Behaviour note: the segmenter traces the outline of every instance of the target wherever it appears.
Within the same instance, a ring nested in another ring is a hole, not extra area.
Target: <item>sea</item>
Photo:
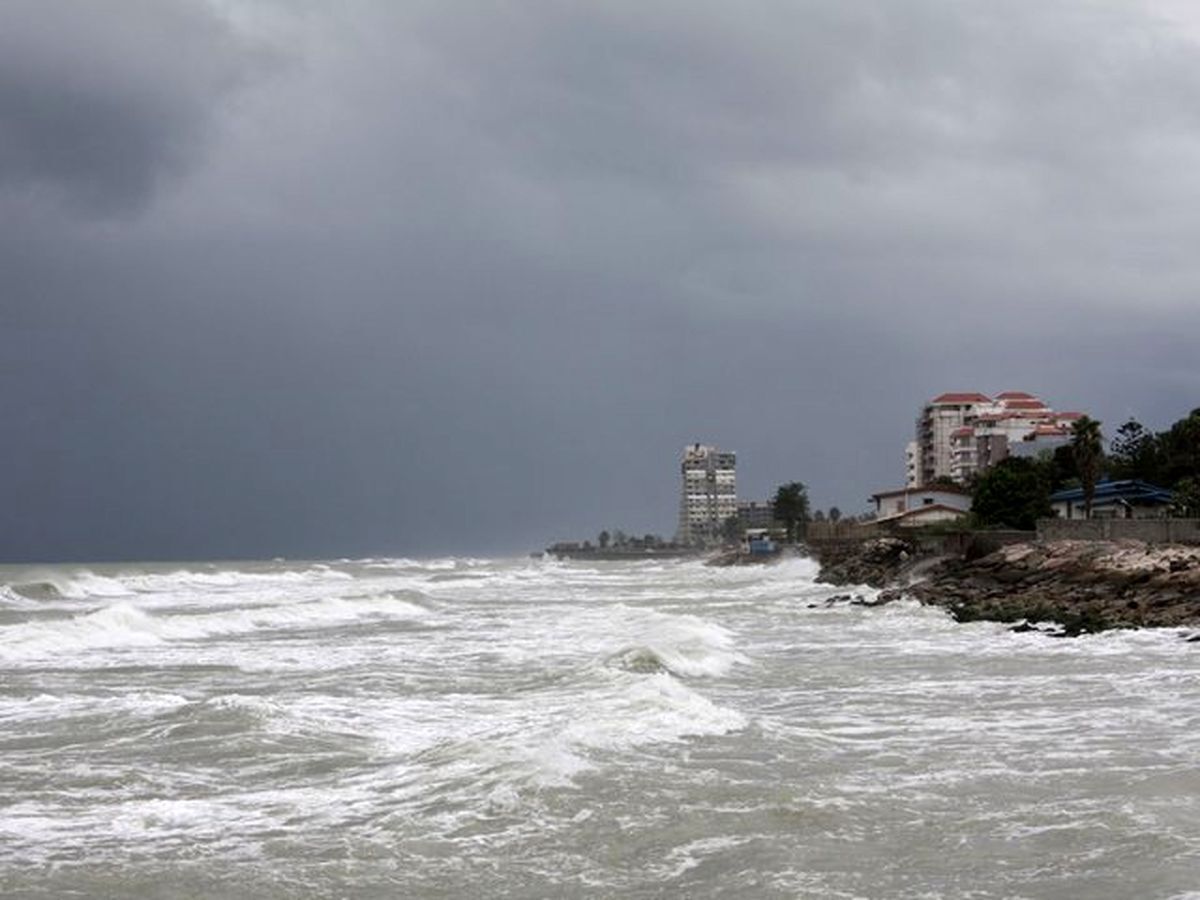
[[[1176,630],[1121,631],[1065,640],[985,622],[962,624],[912,601],[869,606],[873,590],[818,585],[816,563],[799,558],[764,567],[710,568],[695,560],[619,562],[449,558],[0,567],[0,896],[163,898],[553,898],[1200,898],[1200,646]]]

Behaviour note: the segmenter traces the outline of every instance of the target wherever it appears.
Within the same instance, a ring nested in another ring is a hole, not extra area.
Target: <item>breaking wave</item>
[[[26,623],[0,628],[0,660],[19,661],[96,648],[138,647],[263,631],[326,627],[368,619],[418,619],[429,615],[428,609],[409,599],[385,594],[376,596],[353,598],[329,598],[310,602],[239,608],[204,614],[156,615],[124,600],[72,618]]]
[[[648,673],[664,671],[680,677],[718,677],[726,674],[736,665],[748,660],[734,649],[734,638],[731,632],[720,626],[691,615],[672,615],[638,610],[625,636],[627,641],[608,657],[610,663],[633,672]]]
[[[209,571],[181,570],[161,573],[130,573],[105,575],[86,569],[40,572],[8,586],[14,592],[29,599],[40,600],[65,599],[78,600],[134,597],[145,593],[210,592],[235,591],[252,587],[284,587],[302,584],[352,581],[354,576],[322,564],[318,564],[305,569],[268,572],[248,572],[231,569]]]

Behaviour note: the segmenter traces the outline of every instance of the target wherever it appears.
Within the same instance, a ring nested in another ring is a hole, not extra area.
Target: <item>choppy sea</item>
[[[1114,632],[1065,640],[988,623],[955,624],[940,611],[902,602],[875,608],[825,603],[837,590],[814,583],[815,563],[795,559],[770,568],[712,569],[695,562],[589,563],[542,560],[381,560],[0,568],[0,895],[7,897],[471,897],[1200,898],[1200,647],[1173,631]]]

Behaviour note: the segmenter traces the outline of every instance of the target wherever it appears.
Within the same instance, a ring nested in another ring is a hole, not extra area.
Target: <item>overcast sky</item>
[[[1031,390],[1056,408],[1086,410],[1113,430],[1130,414],[1159,429],[1200,404],[1200,28],[1190,3],[1065,0],[773,0],[646,2],[316,0],[4,0],[0,23],[0,558],[12,560],[179,558],[519,552],[603,528],[673,532],[680,447],[696,439],[738,451],[739,495],[762,499],[784,480],[806,481],[816,506],[862,511],[871,492],[903,483],[904,450],[920,403],[945,390]]]

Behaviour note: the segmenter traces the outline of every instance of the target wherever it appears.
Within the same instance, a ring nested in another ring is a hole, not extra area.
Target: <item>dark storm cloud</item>
[[[126,0],[102,3],[9,0],[0,11],[0,192],[46,192],[91,215],[130,211],[145,205],[161,176],[182,171],[200,155],[217,102],[246,74],[251,57],[229,28],[203,4]]]
[[[7,5],[0,43],[0,265],[7,287],[0,313],[1,418],[20,439],[0,444],[0,528],[7,557],[271,555],[521,549],[549,537],[612,528],[672,530],[678,447],[702,439],[739,450],[741,494],[764,497],[780,480],[808,480],[817,504],[861,510],[869,492],[897,481],[917,404],[944,389],[1028,389],[1113,422],[1132,412],[1157,428],[1191,409],[1200,390],[1190,339],[1200,325],[1200,273],[1191,239],[1200,228],[1200,137],[1194,105],[1200,71],[1187,5],[826,0],[725,3],[200,3]],[[288,63],[260,79],[263,47]]]

